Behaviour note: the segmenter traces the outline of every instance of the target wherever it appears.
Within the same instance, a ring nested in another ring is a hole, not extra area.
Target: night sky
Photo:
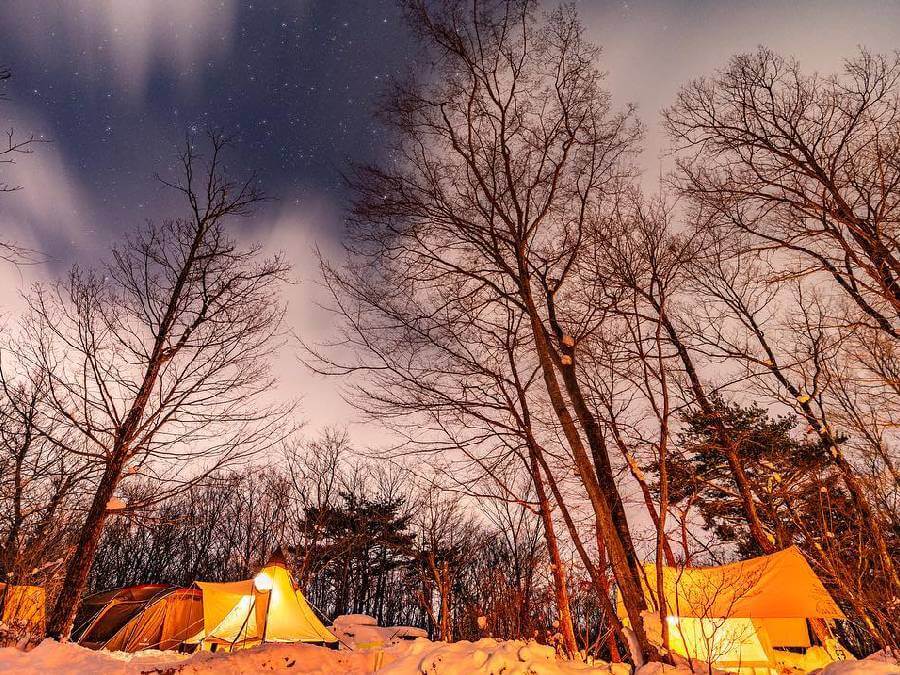
[[[68,2],[16,0],[0,8],[6,30],[15,25],[11,42],[0,40],[0,59],[14,70],[8,102],[0,114],[6,124],[53,139],[54,148],[39,147],[37,152],[58,154],[64,167],[89,199],[74,217],[94,235],[126,229],[169,208],[150,176],[171,164],[176,143],[211,126],[235,135],[234,168],[256,169],[266,193],[299,206],[311,195],[340,201],[340,172],[350,160],[371,160],[378,152],[378,131],[370,119],[371,102],[387,76],[405,71],[412,49],[403,20],[393,0],[367,0],[363,2],[246,2],[182,0],[119,0],[115,2]],[[35,221],[26,223],[40,239],[41,247],[63,261],[73,254],[63,228]]]
[[[111,241],[150,218],[179,215],[171,196],[151,178],[171,166],[177,142],[210,126],[235,134],[238,144],[230,163],[236,169],[257,169],[263,189],[275,199],[254,218],[240,223],[242,235],[284,251],[294,263],[299,283],[289,289],[291,328],[307,336],[328,336],[329,317],[313,307],[315,280],[312,246],[333,252],[340,238],[346,196],[340,176],[350,162],[378,159],[381,132],[371,118],[372,103],[387,78],[418,68],[420,56],[393,0],[2,0],[0,7],[0,63],[14,70],[5,101],[0,102],[0,126],[51,139],[11,167],[0,167],[4,181],[23,185],[22,191],[0,197],[0,237],[45,252],[50,262],[22,269],[0,268],[3,313],[10,319],[21,305],[14,288],[55,276],[74,262],[93,263],[108,252]],[[723,64],[730,55],[762,44],[799,58],[805,69],[833,72],[860,44],[880,53],[900,47],[900,2],[783,2],[700,0],[612,2],[585,0],[577,4],[592,37],[604,47],[603,63],[616,104],[637,103],[648,132],[644,156],[645,182],[651,190],[666,167],[657,112],[671,101],[680,84]],[[305,397],[305,414],[314,426],[345,422],[351,415],[339,402],[334,383],[313,380],[290,351],[283,356],[285,388]],[[372,432],[362,428],[354,432],[364,443]]]

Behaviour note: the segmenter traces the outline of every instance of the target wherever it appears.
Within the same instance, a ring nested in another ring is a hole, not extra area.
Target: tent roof
[[[721,618],[845,618],[843,614],[797,547],[793,546],[776,553],[715,567],[678,568],[664,567],[663,572],[667,615],[671,616]],[[655,605],[656,589],[656,565],[647,564],[642,582],[647,600]]]
[[[121,588],[94,594],[84,599],[76,617],[74,634],[79,642],[85,646],[99,645],[105,642],[152,601],[171,592],[175,587],[163,584],[143,584],[143,585]]]
[[[285,554],[281,546],[272,551],[272,552],[266,565],[268,567],[275,565],[280,565],[287,568],[286,558]]]
[[[143,584],[139,585],[108,590],[95,593],[83,598],[82,605],[105,605],[115,599],[131,601],[134,600],[140,601],[148,599],[163,591],[173,588],[172,586],[165,584]]]

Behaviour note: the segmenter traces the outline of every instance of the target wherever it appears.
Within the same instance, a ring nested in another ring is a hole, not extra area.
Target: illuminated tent
[[[269,562],[253,579],[227,583],[196,582],[202,593],[204,632],[191,641],[199,641],[206,649],[232,649],[246,647],[265,642],[303,642],[325,644],[337,644],[337,639],[318,619],[300,591],[295,587],[281,555],[277,552]]]
[[[147,649],[176,649],[199,645],[209,650],[242,648],[265,642],[304,642],[333,645],[339,641],[317,618],[300,590],[296,589],[280,553],[276,553],[265,567],[253,579],[227,583],[197,582],[197,588],[178,588],[162,585],[150,584],[103,592],[85,598],[77,618],[75,635],[81,645],[89,648],[131,652]]]
[[[844,615],[798,549],[791,547],[777,553],[716,567],[679,568],[663,567],[663,582],[670,647],[680,655],[725,667],[772,666],[775,662],[774,648],[808,648],[812,644],[807,620],[812,619],[844,619]],[[649,607],[657,607],[656,566],[648,563],[644,568],[643,588]],[[617,612],[626,621],[627,617],[620,597]]]
[[[45,624],[45,608],[46,600],[45,591],[42,587],[32,586],[17,586],[0,583],[0,621],[8,625],[20,625],[34,633],[43,633]]]

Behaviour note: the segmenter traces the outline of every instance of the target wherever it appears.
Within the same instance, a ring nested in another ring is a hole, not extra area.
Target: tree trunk
[[[552,517],[552,512],[540,471],[536,455],[540,451],[529,436],[530,469],[539,505],[539,510],[543,525],[546,544],[550,560],[559,619],[559,627],[566,651],[573,657],[579,652],[572,619],[565,572]]]
[[[445,560],[442,564],[439,574],[437,571],[440,593],[440,600],[441,604],[440,617],[440,624],[441,640],[449,643],[453,641],[451,626],[450,585],[450,579],[449,562]]]
[[[85,521],[80,531],[78,542],[70,558],[60,593],[49,618],[47,629],[48,636],[57,639],[65,639],[69,637],[95,554],[101,538],[107,513],[107,503],[112,497],[120,478],[123,460],[108,463],[95,494]]]
[[[618,431],[616,422],[612,420],[611,427],[614,439],[629,468],[630,472],[640,487],[645,506],[656,530],[660,532],[660,516],[655,506],[650,488],[643,472]],[[676,566],[676,559],[668,537],[665,533],[663,526],[663,545],[666,563],[670,567]]]
[[[776,550],[772,537],[766,534],[764,527],[758,513],[750,484],[747,478],[740,458],[731,445],[730,441],[726,436],[724,431],[720,429],[720,442],[729,444],[725,450],[726,458],[741,497],[751,534],[764,554],[773,554]]]
[[[614,634],[619,636],[624,643],[626,639],[623,631],[623,626],[609,597],[609,584],[604,571],[600,570],[590,558],[581,539],[576,525],[565,503],[557,483],[548,466],[541,450],[537,456],[543,470],[572,540],[586,569],[600,601],[603,610],[608,616]],[[611,650],[616,656],[618,662],[618,651],[613,637]],[[603,550],[597,553],[603,558]],[[605,568],[605,561],[601,567]]]
[[[701,409],[713,423],[720,443],[723,448],[731,471],[738,489],[751,534],[762,551],[767,554],[775,552],[774,544],[766,534],[757,510],[750,486],[745,474],[741,460],[736,451],[729,434],[718,418],[716,412],[704,390],[692,360],[675,328],[658,304],[654,302],[654,306],[670,340],[675,348],[688,376],[692,392]]]
[[[607,495],[600,488],[594,468],[584,446],[578,429],[568,409],[559,384],[541,320],[534,302],[524,258],[520,252],[519,269],[522,298],[528,312],[538,358],[546,388],[553,408],[573,455],[577,469],[595,513],[595,523],[598,534],[606,545],[613,571],[639,647],[647,660],[659,660],[658,650],[648,641],[641,614],[647,608],[639,580],[635,575],[625,546],[621,539]]]
[[[665,529],[669,506],[668,451],[670,404],[667,373],[663,355],[661,335],[662,325],[660,320],[656,327],[656,342],[658,361],[658,375],[662,400],[662,409],[659,413],[660,426],[658,445],[659,499],[659,510],[656,525],[656,586],[659,606],[658,613],[661,629],[662,646],[668,657],[670,653],[670,642],[664,578],[663,560],[668,542]],[[661,304],[661,318],[664,317],[664,304]]]
[[[546,297],[550,325],[560,342],[563,355],[569,357],[565,362],[558,358],[554,360],[560,370],[566,393],[574,408],[578,421],[585,433],[594,463],[594,468],[600,488],[609,497],[614,523],[624,547],[634,577],[640,576],[640,562],[635,551],[625,510],[613,471],[606,442],[596,417],[590,408],[578,380],[575,363],[575,348],[574,341],[567,345],[562,327],[557,322],[553,292],[547,292]],[[552,357],[556,356],[548,342],[547,347]]]
[[[23,521],[22,512],[22,498],[23,494],[22,483],[22,465],[24,458],[24,454],[20,453],[16,455],[13,477],[13,505],[12,522],[0,555],[0,567],[8,585],[12,585],[13,581],[10,577],[14,573],[18,547],[18,538]]]

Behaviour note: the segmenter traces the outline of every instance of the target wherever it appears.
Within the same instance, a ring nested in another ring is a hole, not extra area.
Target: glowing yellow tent
[[[200,643],[207,649],[232,649],[252,646],[261,642],[305,642],[336,645],[337,639],[317,618],[300,591],[295,586],[280,554],[276,553],[266,566],[253,579],[228,583],[196,582],[202,592],[204,631],[190,641]]]
[[[0,621],[9,625],[20,625],[35,633],[40,633],[44,632],[46,596],[44,588],[35,586],[17,586],[0,583]]]
[[[780,647],[807,648],[812,645],[807,619],[844,619],[844,615],[798,549],[791,547],[778,553],[716,567],[679,568],[663,567],[663,582],[670,647],[680,655],[725,667],[773,666],[776,660],[773,650]],[[656,566],[648,563],[644,568],[643,588],[649,607],[657,607]],[[628,619],[620,598],[617,611],[623,619]]]

